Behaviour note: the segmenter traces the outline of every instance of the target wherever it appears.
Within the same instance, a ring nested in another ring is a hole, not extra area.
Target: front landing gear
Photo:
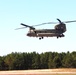
[[[40,37],[39,40],[43,39],[43,37]]]

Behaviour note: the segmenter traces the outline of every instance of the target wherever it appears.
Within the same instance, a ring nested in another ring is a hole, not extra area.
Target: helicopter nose
[[[27,36],[29,36],[29,33],[27,33]]]
[[[27,36],[31,36],[31,34],[29,33],[27,33]]]

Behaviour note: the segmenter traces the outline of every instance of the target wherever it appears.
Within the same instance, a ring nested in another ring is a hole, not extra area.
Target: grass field
[[[69,69],[49,69],[35,70],[25,70],[11,71],[0,71],[0,75],[76,75],[76,69],[71,69],[67,68]]]

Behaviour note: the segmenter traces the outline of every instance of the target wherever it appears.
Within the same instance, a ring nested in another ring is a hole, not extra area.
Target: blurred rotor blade
[[[76,20],[72,20],[74,21],[65,21],[62,23],[67,23],[76,22]]]
[[[28,25],[21,23],[22,26],[29,27]]]
[[[48,23],[43,23],[35,25],[32,26],[39,26],[47,24],[55,24],[59,22],[46,22]]]
[[[22,27],[20,28],[16,28],[15,30],[23,29],[27,27]]]
[[[20,24],[31,29],[36,29],[32,26],[30,26],[22,23]]]

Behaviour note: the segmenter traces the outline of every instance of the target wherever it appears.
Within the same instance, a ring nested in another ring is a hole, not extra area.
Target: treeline
[[[44,69],[59,68],[76,68],[76,52],[75,51],[73,52],[70,53],[70,52],[65,53],[65,52],[60,53],[56,52],[48,52],[42,53],[40,54],[35,52],[27,53],[19,53],[15,52],[14,54],[12,51],[12,53],[5,56],[0,56],[0,70],[20,70],[35,69]]]

